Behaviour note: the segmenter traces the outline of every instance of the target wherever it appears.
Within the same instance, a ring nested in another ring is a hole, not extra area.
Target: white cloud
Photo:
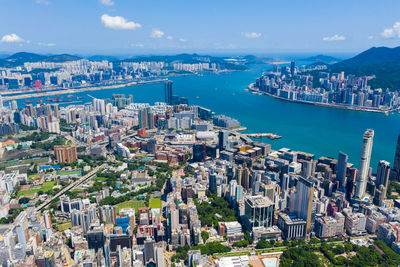
[[[372,40],[376,38],[374,37],[376,36],[370,35],[368,36],[368,40]]]
[[[171,36],[167,36],[166,39],[171,40],[173,40],[173,37]]]
[[[47,5],[47,6],[51,4],[51,2],[47,0],[36,0],[37,5],[38,4]]]
[[[129,46],[133,47],[142,48],[144,47],[144,44],[140,43],[136,43],[138,44],[132,44]]]
[[[182,42],[186,42],[186,39],[182,38],[180,38],[179,41]]]
[[[41,46],[53,47],[57,45],[54,43],[47,43],[39,42],[38,45]]]
[[[393,26],[390,28],[386,28],[381,34],[382,37],[385,38],[390,38],[399,37],[400,39],[400,22],[395,22]]]
[[[334,34],[336,35],[334,35],[330,37],[323,37],[323,41],[341,41],[346,40],[346,37],[342,35]]]
[[[141,24],[133,22],[134,21],[128,21],[124,18],[120,16],[110,16],[107,14],[103,14],[101,17],[101,21],[107,29],[108,28],[118,30],[134,30],[142,27]]]
[[[164,36],[164,32],[158,29],[154,28],[153,28],[151,33],[150,36],[152,38],[162,38]]]
[[[23,39],[14,33],[5,35],[1,38],[1,42],[12,43],[24,42],[24,39]]]
[[[115,3],[111,0],[100,0],[101,4],[107,6],[113,6]]]
[[[261,33],[253,32],[245,32],[241,34],[246,38],[251,39],[256,39],[260,38],[262,34]]]

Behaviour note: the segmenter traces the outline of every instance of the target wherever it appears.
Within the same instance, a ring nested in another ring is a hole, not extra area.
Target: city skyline
[[[319,1],[309,1],[305,3],[294,1],[289,5],[271,2],[257,1],[244,5],[239,2],[220,1],[216,3],[205,2],[184,4],[180,1],[171,1],[163,3],[148,1],[139,3],[119,0],[65,1],[57,0],[39,0],[15,1],[1,0],[0,3],[8,12],[0,18],[0,24],[5,25],[0,32],[0,51],[9,53],[19,51],[26,51],[46,53],[59,53],[63,52],[85,54],[103,53],[108,54],[154,54],[188,52],[233,54],[238,53],[314,53],[318,52],[335,53],[356,53],[373,46],[397,46],[400,34],[400,19],[395,11],[400,4],[394,1],[386,1],[378,3],[371,1],[349,3],[342,1],[335,2],[335,8]]]

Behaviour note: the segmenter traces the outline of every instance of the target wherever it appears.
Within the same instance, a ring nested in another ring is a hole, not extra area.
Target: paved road
[[[82,183],[87,180],[91,178],[96,175],[97,171],[98,171],[103,168],[107,167],[107,164],[103,164],[101,165],[96,167],[91,171],[89,173],[82,177],[78,180],[72,183],[64,188],[59,192],[55,195],[48,199],[39,206],[35,208],[36,213],[48,205],[55,199],[56,199],[61,196],[66,192],[74,188]]]

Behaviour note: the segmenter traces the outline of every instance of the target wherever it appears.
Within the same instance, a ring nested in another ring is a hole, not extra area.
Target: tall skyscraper
[[[292,78],[294,76],[295,68],[295,61],[291,61],[290,71],[291,73]]]
[[[376,186],[378,189],[380,185],[382,185],[387,189],[389,179],[390,171],[390,163],[386,161],[382,160],[381,160],[378,165],[377,171],[376,182]]]
[[[241,185],[247,190],[249,190],[250,184],[250,170],[246,167],[244,167],[243,170],[242,174]]]
[[[103,99],[98,99],[94,98],[93,101],[93,106],[94,110],[98,112],[103,115],[106,113],[105,102]]]
[[[148,107],[141,109],[139,112],[139,126],[140,128],[149,129],[153,129],[154,127],[154,115],[150,107]]]
[[[370,167],[370,161],[372,149],[374,133],[374,131],[370,129],[367,129],[363,135],[363,139],[361,151],[360,162],[357,180],[355,194],[355,198],[358,199],[362,199],[364,196],[366,191],[366,187],[368,179],[368,175]]]
[[[172,93],[173,95],[172,88],[172,82],[171,80],[167,80],[164,84],[165,96],[165,102],[170,105],[172,105]]]
[[[312,217],[312,208],[313,204],[314,190],[312,182],[302,177],[300,177],[297,183],[297,189],[295,199],[295,205],[294,210],[297,216],[301,219],[306,220],[306,236],[309,236],[311,231],[311,226],[313,218]]]
[[[222,150],[227,148],[229,143],[227,142],[229,142],[228,138],[229,134],[227,131],[220,131],[218,135],[219,147],[220,150]]]
[[[391,169],[390,178],[391,179],[395,180],[399,180],[400,176],[400,135],[399,133],[397,143],[394,160],[393,164],[393,168]]]
[[[346,184],[346,173],[347,169],[348,155],[342,152],[339,152],[337,167],[336,172],[336,179],[339,181],[340,185],[341,188],[345,186]]]

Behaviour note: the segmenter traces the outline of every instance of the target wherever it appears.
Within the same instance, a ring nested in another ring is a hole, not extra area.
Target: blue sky
[[[400,45],[400,1],[370,0],[349,1],[301,0],[283,0],[279,1],[259,0],[211,0],[89,0],[0,0],[1,11],[0,22],[0,52],[28,51],[46,53],[107,54],[155,54],[185,52],[213,53],[218,54],[253,53],[259,54],[304,52],[311,53],[329,53],[360,52],[373,46],[388,46],[392,47]]]

